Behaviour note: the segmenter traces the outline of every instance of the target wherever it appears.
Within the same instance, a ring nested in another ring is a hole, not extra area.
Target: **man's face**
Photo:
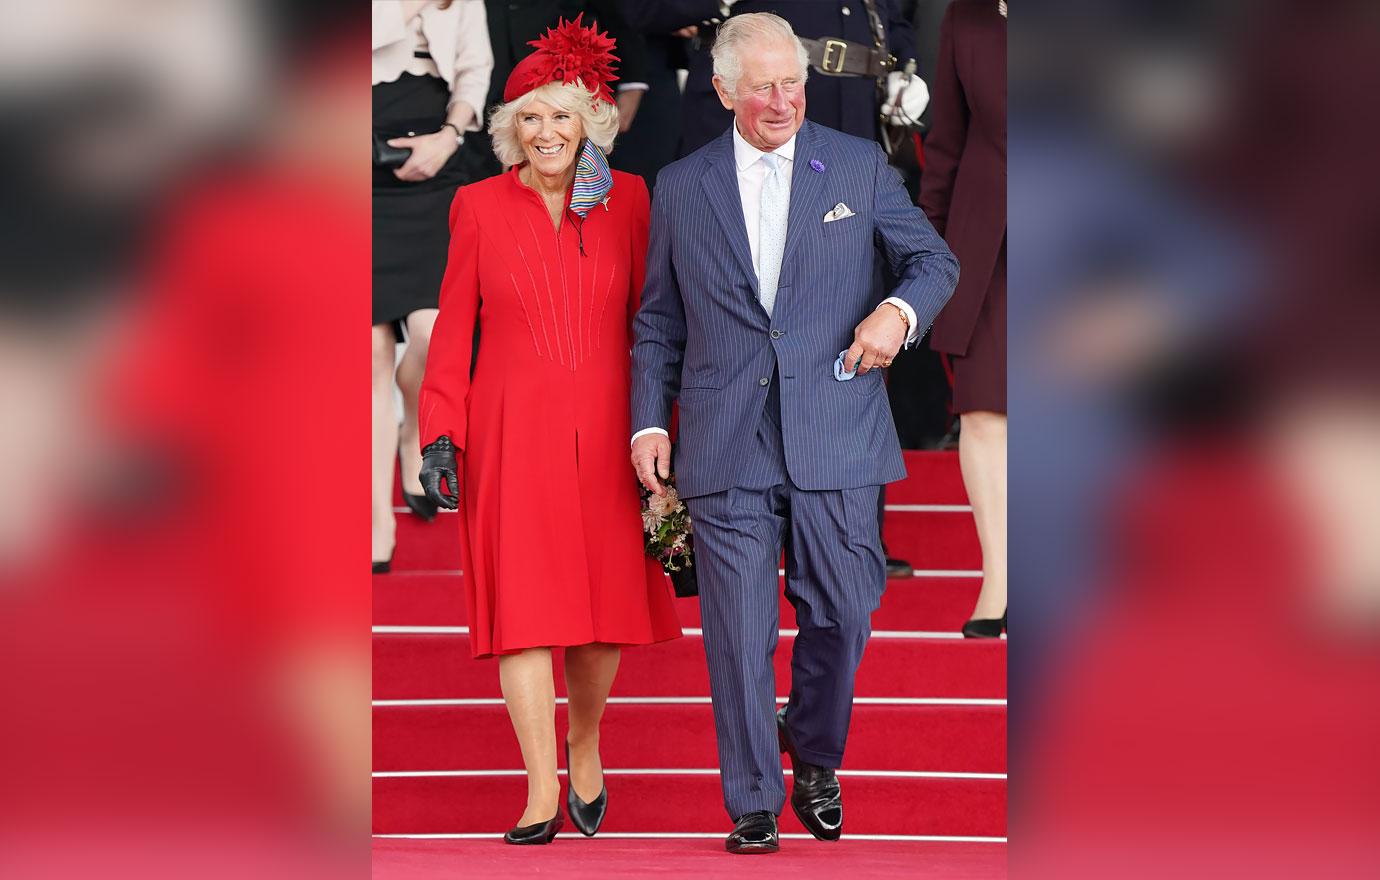
[[[804,74],[792,42],[783,39],[750,43],[742,49],[742,71],[733,94],[726,91],[719,77],[714,77],[714,85],[723,105],[734,113],[738,131],[749,144],[764,152],[771,152],[783,145],[799,130],[804,121],[805,105]]]

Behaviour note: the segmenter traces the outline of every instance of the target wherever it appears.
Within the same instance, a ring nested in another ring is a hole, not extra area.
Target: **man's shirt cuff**
[[[634,442],[640,437],[654,433],[669,437],[669,432],[665,429],[658,427],[651,427],[640,430],[633,434],[630,443]]]

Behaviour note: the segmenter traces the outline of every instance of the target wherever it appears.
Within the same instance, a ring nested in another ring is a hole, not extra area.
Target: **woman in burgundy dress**
[[[954,410],[961,415],[960,462],[983,553],[983,585],[971,620],[962,628],[966,637],[999,637],[1006,623],[1006,594],[1006,3],[998,0],[955,0],[944,13],[937,69],[931,87],[931,130],[925,142],[926,167],[921,182],[920,206],[962,264],[962,273],[956,290],[931,330],[930,347],[951,357]]]
[[[511,74],[489,128],[499,160],[511,171],[459,189],[451,209],[452,246],[421,394],[422,481],[429,495],[445,508],[459,506],[471,644],[476,658],[498,656],[501,685],[528,774],[527,810],[505,838],[510,843],[548,843],[561,827],[551,648],[564,647],[569,710],[567,807],[579,831],[594,834],[607,804],[598,752],[599,723],[624,645],[643,645],[680,636],[665,574],[644,552],[638,491],[626,468],[630,427],[630,322],[642,287],[650,201],[642,178],[610,170],[604,157],[616,133],[618,116],[609,87],[612,42],[574,24],[562,23]],[[454,491],[458,474],[458,499],[444,494],[443,477]],[[481,331],[477,355],[471,355],[476,321]]]

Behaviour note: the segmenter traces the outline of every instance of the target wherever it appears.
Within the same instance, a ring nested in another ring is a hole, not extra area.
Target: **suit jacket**
[[[717,137],[731,123],[732,113],[723,108],[713,88],[710,50],[720,21],[719,0],[623,0],[627,19],[645,33],[667,33],[692,24],[699,27],[698,39],[692,41],[685,92],[680,155],[685,156]],[[806,85],[807,119],[862,138],[876,139],[879,125],[876,81],[869,78],[828,76],[811,69]],[[798,36],[817,39],[833,37],[871,46],[874,39],[862,0],[738,0],[731,8],[731,13],[774,12],[788,21]],[[876,0],[887,33],[888,51],[900,60],[900,66],[915,55],[910,24],[898,11],[895,0]]]
[[[731,129],[697,152],[663,168],[655,191],[645,287],[634,323],[632,428],[669,427],[672,403],[679,401],[679,432],[675,466],[678,489],[688,498],[731,488],[744,468],[774,373],[779,376],[782,432],[790,478],[806,490],[853,488],[903,479],[905,472],[880,370],[839,383],[833,372],[834,361],[852,342],[855,328],[886,296],[873,286],[874,259],[879,251],[900,281],[892,293],[912,305],[921,327],[928,327],[951,294],[958,277],[958,263],[909,197],[878,145],[807,121],[798,131],[781,276],[772,318],[761,308],[739,193]],[[857,215],[825,224],[822,217],[842,201]]]
[[[931,348],[957,355],[965,354],[985,301],[1006,230],[1006,21],[989,0],[956,0],[947,9],[941,28],[940,55],[931,88],[931,129],[924,143],[926,162],[921,184],[920,206],[963,264],[963,277],[950,302],[932,328]]]

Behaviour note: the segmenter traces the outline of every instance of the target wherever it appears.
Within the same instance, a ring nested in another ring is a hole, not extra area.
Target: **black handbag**
[[[678,570],[670,572],[669,576],[673,586],[674,596],[683,598],[699,596],[696,575],[694,566],[683,566]]]
[[[412,150],[408,148],[391,147],[387,142],[391,136],[375,131],[371,134],[373,138],[373,164],[378,167],[393,168],[402,166],[410,157]]]

